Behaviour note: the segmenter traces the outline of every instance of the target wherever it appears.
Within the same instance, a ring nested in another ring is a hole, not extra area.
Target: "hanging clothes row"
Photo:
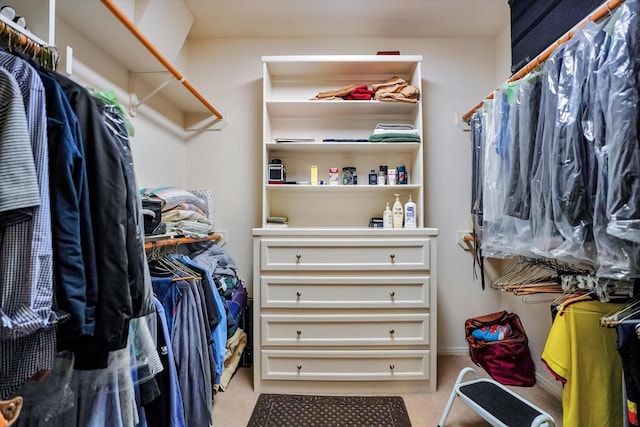
[[[23,55],[1,51],[0,56],[3,78],[1,86],[5,96],[12,101],[11,114],[4,115],[1,190],[3,225],[0,229],[2,261],[0,272],[0,287],[2,291],[0,337],[4,340],[0,352],[0,398],[11,393],[33,375],[51,369],[56,348],[73,350],[76,354],[76,363],[88,369],[106,367],[109,352],[125,348],[128,335],[128,322],[131,318],[151,313],[152,307],[150,279],[146,273],[139,202],[136,192],[127,191],[125,181],[136,182],[132,170],[124,166],[132,161],[124,141],[116,141],[105,124],[105,117],[88,91],[66,77],[42,67]]]
[[[65,366],[75,368],[86,381],[78,380],[88,388],[98,383],[96,372],[111,373],[119,379],[124,372],[131,384],[131,364],[121,362],[128,358],[128,343],[133,325],[136,338],[152,338],[144,316],[155,313],[143,241],[142,217],[128,140],[121,126],[123,119],[112,114],[114,107],[71,80],[41,65],[23,53],[1,50],[0,55],[0,93],[3,98],[2,137],[0,156],[0,319],[0,400],[22,392],[22,387],[39,387],[37,382]],[[75,413],[81,420],[86,414],[87,406],[75,403]],[[150,361],[157,352],[153,349],[142,353]],[[62,400],[65,394],[51,393],[51,400]],[[74,425],[74,419],[68,418],[63,425]],[[35,396],[42,402],[43,387]]]
[[[207,242],[200,244],[191,244],[175,247],[173,252],[159,256],[151,254],[149,262],[154,292],[165,312],[177,373],[177,386],[182,397],[175,412],[180,414],[183,407],[185,425],[208,425],[211,419],[213,393],[225,388],[238,364],[230,365],[230,357],[227,353],[227,343],[235,336],[239,339],[235,354],[242,353],[248,335],[238,327],[245,307],[247,293],[243,281],[237,277],[235,262],[218,244]]]
[[[595,268],[599,276],[620,279],[640,276],[640,268],[640,148],[637,131],[640,88],[636,79],[640,68],[640,46],[636,41],[640,35],[640,18],[638,0],[629,0],[610,16],[598,23],[590,22],[576,32],[573,38],[555,50],[541,68],[516,81],[505,84],[470,117],[473,151],[472,212],[481,228],[477,233],[484,256],[500,258],[518,256],[546,258],[586,264]]]

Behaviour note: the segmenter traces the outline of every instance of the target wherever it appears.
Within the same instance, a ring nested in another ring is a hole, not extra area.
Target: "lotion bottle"
[[[386,207],[383,213],[383,228],[393,228],[393,215],[389,205],[389,202],[386,202]]]
[[[409,196],[409,200],[405,203],[404,208],[405,213],[404,214],[404,228],[417,228],[416,213],[416,203],[412,201],[411,194]]]
[[[394,194],[396,198],[393,207],[392,211],[393,215],[393,228],[402,228],[403,226],[404,213],[403,212],[403,206],[399,199],[399,194]]]

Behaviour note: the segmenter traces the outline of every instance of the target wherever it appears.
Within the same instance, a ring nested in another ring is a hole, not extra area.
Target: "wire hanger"
[[[631,301],[618,310],[610,313],[600,318],[600,325],[607,327],[614,327],[623,322],[630,319],[636,315],[640,314],[640,297],[636,297]],[[640,323],[640,317],[638,320]]]

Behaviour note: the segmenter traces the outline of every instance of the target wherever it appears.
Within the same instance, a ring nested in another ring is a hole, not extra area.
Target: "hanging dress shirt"
[[[55,327],[59,318],[53,310],[53,284],[51,226],[49,199],[48,160],[44,88],[37,74],[25,61],[5,52],[0,52],[0,66],[10,72],[17,82],[24,104],[40,194],[40,205],[34,209],[32,220],[19,223],[0,229],[0,318],[0,399],[5,398],[39,371],[52,369],[55,355]],[[8,79],[4,76],[5,85]]]

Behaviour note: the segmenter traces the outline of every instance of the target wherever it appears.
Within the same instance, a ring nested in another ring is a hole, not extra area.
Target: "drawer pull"
[[[395,254],[391,253],[393,254],[390,254],[390,257],[393,262],[395,259]]]
[[[300,336],[302,332],[301,330],[297,330],[296,332],[298,336]]]
[[[297,261],[301,261],[300,260],[302,256],[299,252],[298,254],[296,254]]]
[[[393,291],[390,292],[390,297],[393,298],[395,297],[395,292]]]
[[[300,298],[302,294],[300,291],[297,291],[296,294],[297,298]]]
[[[298,370],[301,370],[302,366],[301,364],[298,364],[297,367]]]
[[[396,332],[394,331],[396,330],[392,329],[388,331],[390,332],[389,333],[392,335]]]
[[[390,364],[390,366],[389,366],[391,370],[394,370],[395,369],[395,365],[394,364]]]

